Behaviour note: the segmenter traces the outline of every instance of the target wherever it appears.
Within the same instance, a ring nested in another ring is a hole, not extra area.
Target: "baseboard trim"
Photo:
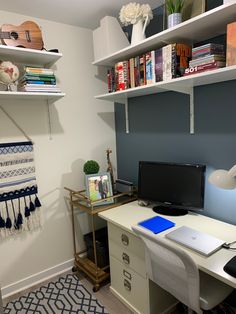
[[[14,294],[18,293],[42,282],[52,278],[65,272],[70,270],[73,267],[74,263],[74,259],[72,259],[54,266],[38,273],[32,275],[21,280],[4,287],[2,287],[2,298],[4,299]]]

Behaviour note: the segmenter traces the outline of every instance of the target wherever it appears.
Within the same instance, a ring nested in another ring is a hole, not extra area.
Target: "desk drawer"
[[[125,268],[118,260],[111,256],[110,257],[111,283],[111,287],[117,292],[135,308],[141,313],[148,313],[147,309],[149,305],[148,296],[148,279],[145,279],[137,274],[133,270]]]
[[[144,261],[145,261],[145,255],[144,246],[140,239],[136,236],[110,223],[108,224],[109,240],[110,240],[115,243],[123,249],[127,250],[130,253]]]
[[[129,246],[127,249],[122,245],[121,245],[114,241],[109,238],[109,254],[114,257],[122,263],[122,265],[128,269],[130,269],[130,268],[139,274],[143,277],[146,278],[146,273],[145,260],[141,257],[136,255],[131,251],[133,250],[129,250]],[[142,246],[141,240],[137,239],[137,241],[140,241],[140,250],[144,249]]]

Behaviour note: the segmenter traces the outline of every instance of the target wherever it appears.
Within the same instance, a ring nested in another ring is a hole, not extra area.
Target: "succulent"
[[[177,13],[181,13],[182,9],[183,9],[184,1],[185,0],[167,0],[166,3],[167,10],[169,14]]]
[[[89,161],[85,162],[83,169],[84,173],[87,174],[94,174],[99,172],[100,167],[98,163],[94,160],[87,160]]]

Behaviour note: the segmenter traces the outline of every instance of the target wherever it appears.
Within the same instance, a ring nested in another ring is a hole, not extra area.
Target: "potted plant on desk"
[[[184,3],[184,0],[167,0],[166,2],[166,6],[168,14],[168,28],[170,28],[182,22],[182,11]]]

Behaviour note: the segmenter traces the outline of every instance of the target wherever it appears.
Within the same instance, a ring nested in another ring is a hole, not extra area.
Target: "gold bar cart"
[[[96,240],[94,216],[101,212],[127,203],[133,201],[137,199],[135,187],[132,191],[117,194],[109,198],[95,201],[91,201],[86,195],[86,190],[79,191],[75,191],[65,186],[65,190],[69,191],[69,199],[72,215],[72,228],[73,236],[74,258],[75,258],[74,265],[72,271],[76,272],[78,270],[82,271],[91,279],[94,284],[93,289],[94,292],[98,291],[101,283],[109,278],[110,274],[109,269],[109,265],[102,267],[103,268],[98,267],[98,259],[96,245]],[[75,225],[74,213],[76,208],[78,208],[83,211],[87,213],[91,217],[92,233],[93,247],[94,257],[94,261],[93,261],[86,257],[85,257],[87,249],[77,252],[76,242]],[[112,198],[114,202],[109,204],[97,206],[100,205],[98,204],[110,199]]]

